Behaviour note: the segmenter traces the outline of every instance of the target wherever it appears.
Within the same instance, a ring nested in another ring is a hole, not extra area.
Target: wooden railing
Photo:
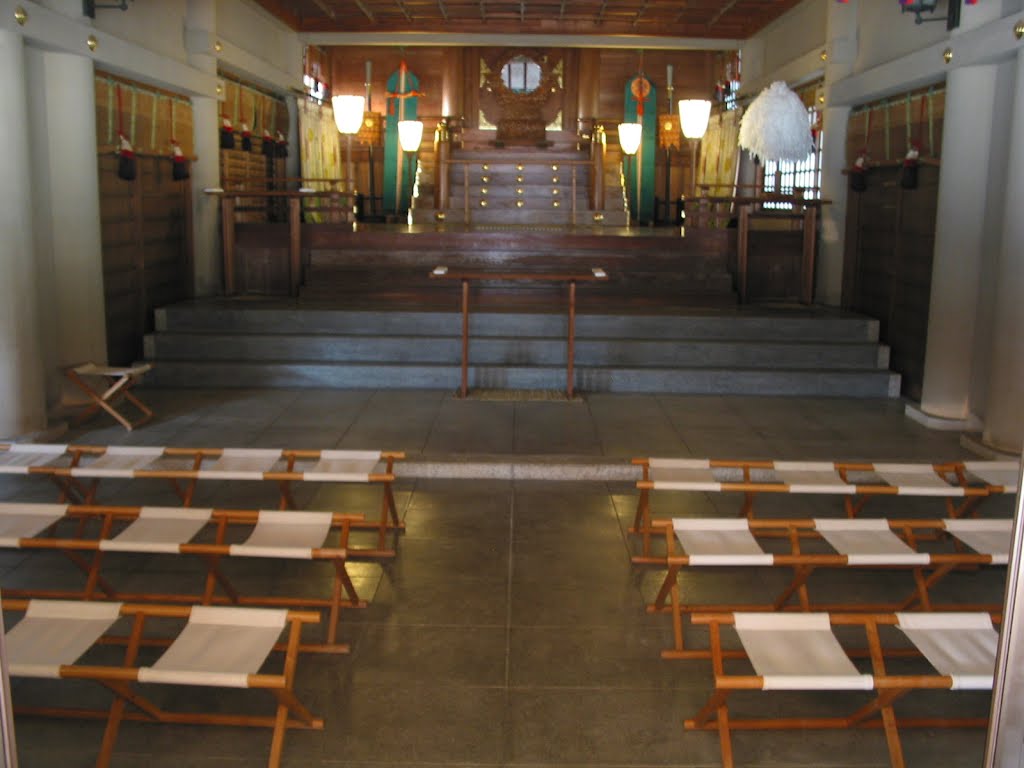
[[[356,191],[346,189],[346,180],[337,178],[277,177],[267,178],[224,179],[222,183],[224,194],[236,197],[235,211],[239,221],[278,221],[287,219],[287,193],[303,194],[302,210],[309,221],[339,223],[352,220],[356,197]],[[242,200],[249,197],[248,203]]]
[[[232,295],[236,292],[235,269],[235,230],[240,214],[249,211],[265,211],[268,203],[282,202],[287,210],[288,240],[288,273],[289,295],[297,296],[301,280],[301,224],[304,213],[327,213],[329,222],[331,212],[351,211],[354,203],[354,193],[332,191],[327,193],[305,189],[290,191],[252,191],[212,189],[206,193],[219,197],[221,206],[223,267],[225,295]],[[250,201],[248,205],[241,201]]]
[[[737,290],[741,304],[747,300],[751,223],[757,220],[788,223],[790,229],[802,231],[802,242],[799,299],[806,304],[813,302],[814,276],[819,208],[830,201],[804,197],[801,189],[792,195],[710,196],[705,194],[686,200],[686,227],[699,229],[736,226],[737,232],[737,257],[736,272]],[[766,209],[765,204],[781,204],[787,208]]]

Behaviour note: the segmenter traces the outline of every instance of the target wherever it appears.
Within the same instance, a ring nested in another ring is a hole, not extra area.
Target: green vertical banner
[[[653,220],[655,197],[655,173],[657,118],[656,89],[642,73],[629,80],[626,85],[624,118],[625,122],[638,122],[642,124],[642,138],[636,156],[626,159],[626,173],[627,193],[631,212],[638,222],[645,223]]]
[[[415,172],[402,150],[399,142],[398,125],[400,121],[417,119],[417,109],[419,81],[413,73],[409,72],[403,59],[398,70],[389,77],[386,84],[387,102],[385,133],[383,186],[383,209],[385,213],[404,213],[410,206],[412,180],[410,176]]]

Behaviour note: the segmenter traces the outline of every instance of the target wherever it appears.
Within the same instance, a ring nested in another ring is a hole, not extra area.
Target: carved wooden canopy
[[[500,50],[489,56],[484,56],[481,62],[482,81],[480,99],[481,109],[488,121],[497,126],[496,141],[500,144],[545,144],[545,128],[557,115],[563,87],[559,75],[560,53],[540,49],[512,48]],[[521,58],[538,65],[540,71],[537,84],[532,90],[514,89],[502,79],[506,66]]]

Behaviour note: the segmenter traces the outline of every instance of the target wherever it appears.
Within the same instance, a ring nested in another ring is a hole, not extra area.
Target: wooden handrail
[[[332,190],[235,190],[216,189],[218,190],[205,190],[207,194],[224,197],[245,198],[305,198],[328,197],[356,197],[356,192]]]

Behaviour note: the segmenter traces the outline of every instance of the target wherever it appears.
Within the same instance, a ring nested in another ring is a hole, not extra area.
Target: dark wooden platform
[[[581,287],[581,302],[591,293],[624,308],[682,305],[698,307],[736,305],[731,263],[735,253],[735,231],[726,229],[696,230],[681,238],[680,230],[560,228],[470,228],[303,224],[302,229],[302,264],[301,297],[310,300],[356,304],[389,300],[446,304],[456,293],[454,287],[428,280],[428,274],[436,265],[501,272],[576,272],[602,266],[611,277],[606,285]],[[272,295],[286,293],[288,231],[283,224],[238,224],[236,242],[240,293]],[[509,303],[522,309],[560,290],[555,286],[504,281],[484,281],[475,292],[477,301]]]

